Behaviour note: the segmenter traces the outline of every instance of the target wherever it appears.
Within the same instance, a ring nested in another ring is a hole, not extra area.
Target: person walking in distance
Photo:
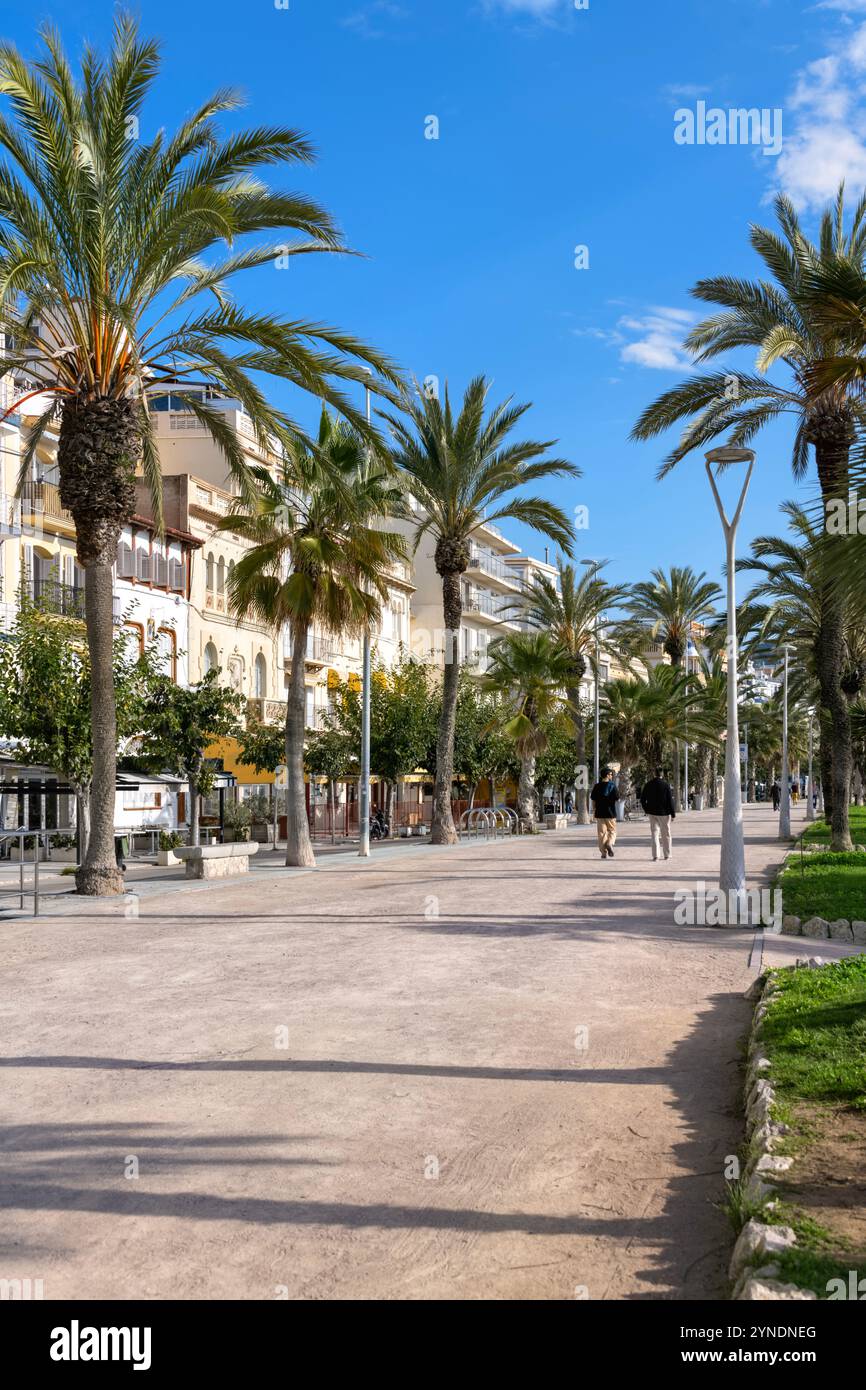
[[[662,856],[667,861],[671,856],[672,834],[672,822],[676,814],[672,788],[665,778],[663,769],[657,768],[654,776],[644,786],[641,793],[641,805],[649,818],[652,848],[652,857],[655,862]]]
[[[781,788],[777,779],[773,782],[771,791],[773,808],[774,811],[778,811],[780,806],[781,796]]]
[[[593,804],[596,821],[598,845],[602,859],[614,856],[613,846],[616,839],[616,802],[620,799],[617,785],[612,779],[611,768],[604,768],[601,773],[601,780],[595,785],[590,793],[590,799]]]

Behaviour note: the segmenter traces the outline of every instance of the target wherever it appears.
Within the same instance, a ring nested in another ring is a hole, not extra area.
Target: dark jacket
[[[653,778],[648,781],[643,788],[641,795],[641,804],[645,812],[649,815],[669,816],[674,819],[676,813],[672,789],[669,783],[661,778]]]
[[[615,819],[615,810],[616,802],[620,799],[616,783],[612,781],[597,783],[589,794],[595,808],[595,818],[600,819]]]

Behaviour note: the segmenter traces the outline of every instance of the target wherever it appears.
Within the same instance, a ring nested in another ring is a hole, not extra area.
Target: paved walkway
[[[742,996],[757,966],[753,930],[679,927],[673,923],[674,889],[717,873],[720,816],[706,812],[678,818],[674,860],[652,864],[645,826],[622,826],[615,860],[601,863],[587,827],[511,842],[384,852],[366,864],[334,857],[318,871],[145,896],[137,920],[92,916],[6,924],[1,1068],[6,1126],[0,1150],[0,1277],[43,1278],[46,1298],[300,1298],[574,1298],[710,1298],[722,1295],[730,1235],[719,1209],[725,1159],[741,1142],[738,1046],[751,1014]],[[754,806],[746,810],[749,880],[757,882],[780,858],[771,812]]]

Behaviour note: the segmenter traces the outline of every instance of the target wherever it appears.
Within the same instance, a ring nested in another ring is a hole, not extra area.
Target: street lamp
[[[359,820],[360,843],[359,850],[359,857],[368,857],[370,853],[370,721],[371,699],[371,657],[369,624],[365,624],[363,635],[362,676],[361,761]],[[366,415],[368,426],[371,421],[371,395],[369,383],[365,386],[366,398]]]
[[[736,622],[735,572],[735,545],[737,532],[754,465],[755,454],[752,450],[731,446],[722,446],[706,453],[706,469],[722,525],[726,543],[727,597],[727,726],[725,764],[725,787],[720,858],[719,888],[723,892],[735,892],[741,899],[745,889],[745,867],[740,775],[737,688],[737,662],[738,644]],[[713,462],[721,468],[738,463],[748,463],[746,477],[732,520],[728,520],[712,470]]]
[[[595,669],[594,692],[594,785],[598,784],[600,773],[599,711],[599,672],[600,650],[599,613],[596,611],[595,622]],[[600,562],[592,559],[582,559],[581,564],[587,567],[597,568]]]
[[[790,789],[788,751],[788,693],[789,653],[793,648],[788,644],[783,646],[784,657],[783,705],[782,754],[783,776],[780,811],[779,840],[789,840],[791,835],[790,820]]]
[[[807,821],[813,821],[816,817],[814,802],[813,771],[813,730],[814,708],[808,709],[809,725],[808,768],[808,790],[807,813],[806,817]]]

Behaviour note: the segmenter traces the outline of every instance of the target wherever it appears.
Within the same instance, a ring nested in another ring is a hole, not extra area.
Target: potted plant
[[[250,798],[243,804],[249,808],[251,819],[251,831],[253,840],[268,845],[272,843],[273,837],[273,809],[267,797],[260,793]]]
[[[184,836],[179,831],[160,831],[158,841],[157,864],[161,866],[175,866],[183,862],[174,855],[173,850],[184,843]]]
[[[249,841],[253,817],[249,806],[243,802],[226,802],[224,817],[225,832],[224,837],[226,843],[243,842]]]

